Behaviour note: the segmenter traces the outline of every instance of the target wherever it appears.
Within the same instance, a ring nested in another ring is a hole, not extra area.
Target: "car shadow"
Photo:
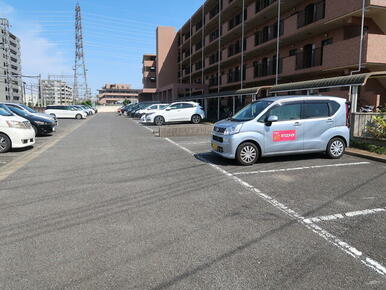
[[[256,164],[260,164],[273,163],[293,161],[305,161],[319,159],[328,159],[323,153],[312,153],[308,154],[288,155],[284,156],[264,157],[260,158]],[[238,163],[235,159],[227,159],[217,155],[209,151],[195,154],[194,156],[196,159],[206,163],[208,163],[220,166],[236,166],[245,167]]]
[[[19,152],[23,152],[28,151],[34,148],[32,147],[34,146],[27,146],[29,147],[19,148],[13,148],[8,152],[12,152],[14,153]]]

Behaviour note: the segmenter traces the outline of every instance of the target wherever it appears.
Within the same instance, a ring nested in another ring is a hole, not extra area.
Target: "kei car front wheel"
[[[241,144],[238,148],[236,152],[236,158],[238,162],[242,165],[246,166],[253,165],[258,160],[259,156],[259,151],[258,147],[254,144],[250,142],[246,142]]]

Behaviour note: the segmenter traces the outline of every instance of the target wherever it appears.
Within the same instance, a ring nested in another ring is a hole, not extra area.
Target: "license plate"
[[[211,142],[211,146],[213,150],[217,151],[218,147],[216,144],[212,143]]]

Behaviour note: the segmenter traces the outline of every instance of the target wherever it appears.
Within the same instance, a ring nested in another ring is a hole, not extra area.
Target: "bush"
[[[379,139],[385,139],[386,137],[386,119],[384,115],[382,113],[381,115],[374,117],[375,118],[371,121],[370,125],[366,126],[366,128],[369,134],[373,137]]]
[[[386,155],[386,147],[382,146],[379,146],[356,141],[351,141],[350,143],[351,147],[355,147],[356,148],[361,149],[379,154],[383,154]]]

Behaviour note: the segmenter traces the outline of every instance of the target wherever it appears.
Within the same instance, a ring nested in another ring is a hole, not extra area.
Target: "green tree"
[[[126,100],[123,101],[123,105],[127,105],[131,103],[131,101],[130,101],[126,99]]]
[[[81,105],[92,106],[92,104],[91,100],[87,100],[83,102],[82,101]]]

